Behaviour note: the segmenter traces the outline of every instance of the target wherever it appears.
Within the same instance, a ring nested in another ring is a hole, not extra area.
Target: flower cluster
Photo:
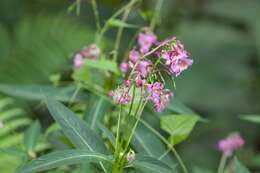
[[[148,84],[147,89],[149,97],[148,97],[154,105],[154,109],[156,112],[160,112],[164,110],[166,106],[169,102],[171,97],[173,97],[173,92],[170,91],[166,89],[164,89],[164,85],[158,82],[156,82],[152,84]]]
[[[191,59],[189,59],[188,52],[184,49],[184,45],[178,40],[175,38],[173,38],[173,41],[165,45],[166,48],[155,54],[160,57],[157,58],[161,58],[164,59],[166,65],[170,73],[171,73],[176,76],[176,77],[180,75],[182,71],[186,70],[187,68],[193,64],[193,60]]]
[[[226,138],[219,141],[218,144],[218,149],[222,152],[223,152],[224,155],[228,157],[232,155],[234,151],[238,149],[243,146],[245,142],[243,138],[242,139],[238,133],[234,133],[236,134],[232,134]]]
[[[170,101],[171,97],[173,97],[173,92],[165,88],[163,84],[159,80],[158,82],[158,77],[153,78],[152,76],[156,76],[159,71],[165,71],[172,76],[176,77],[180,75],[182,71],[186,70],[186,69],[193,64],[193,60],[189,59],[188,52],[184,48],[183,44],[175,38],[168,39],[162,42],[158,42],[157,37],[150,31],[146,29],[144,32],[139,33],[137,40],[138,45],[131,50],[127,59],[127,61],[122,62],[120,65],[120,69],[124,74],[128,75],[128,79],[124,81],[124,86],[129,92],[132,85],[134,85],[138,88],[142,87],[142,90],[146,92],[141,94],[148,100],[151,101],[156,112],[162,112],[166,107]],[[114,93],[119,93],[111,95],[116,103],[121,103],[125,104],[131,101],[130,96],[125,93],[127,91],[120,89],[119,92],[117,90],[112,92]],[[156,51],[151,50],[152,46],[156,46]],[[163,68],[164,69],[159,69],[158,65]],[[150,60],[148,56],[151,56]]]
[[[83,64],[83,62],[84,58],[89,59],[95,60],[99,58],[101,53],[100,47],[99,49],[97,46],[98,45],[92,44],[87,47],[85,47],[80,51],[78,52],[80,53],[75,54],[74,59],[74,68],[80,68]]]
[[[112,97],[115,102],[115,103],[120,104],[128,104],[131,100],[131,96],[128,94],[129,88],[124,86],[122,87],[120,87],[117,89],[109,92],[109,96]]]

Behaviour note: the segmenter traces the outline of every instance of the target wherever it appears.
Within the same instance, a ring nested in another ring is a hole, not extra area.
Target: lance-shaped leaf
[[[97,127],[98,122],[101,122],[105,115],[109,103],[102,97],[94,96],[93,97],[90,102],[89,106],[88,106],[84,116],[84,120],[85,118],[88,124],[92,130],[96,129]]]
[[[106,148],[101,138],[93,131],[90,128],[84,121],[79,118],[70,110],[62,104],[56,101],[51,99],[47,99],[47,106],[52,116],[61,127],[65,134],[77,148],[84,149],[89,149],[90,151],[94,151],[102,153],[106,153]]]
[[[35,121],[35,122],[31,124],[31,125],[26,131],[24,135],[24,143],[26,148],[29,152],[34,150],[40,138],[41,132],[41,126],[39,122],[40,121]]]
[[[176,171],[176,170],[170,167],[161,161],[152,157],[144,156],[139,156],[137,155],[135,160],[133,162],[133,167],[134,167],[138,170],[140,170],[145,173],[175,173]]]
[[[259,125],[260,121],[260,115],[243,115],[245,116],[241,116],[241,118],[247,121],[253,122],[254,123],[258,123]]]
[[[163,144],[159,138],[148,129],[143,124],[139,123],[137,128],[134,134],[132,142],[131,142],[135,148],[138,152],[143,153],[148,156],[160,159],[169,165],[173,165],[177,164],[166,154],[165,156],[165,153],[167,153],[167,149],[165,145]]]
[[[70,101],[71,98],[76,89],[76,88],[72,86],[63,88],[56,88],[52,86],[40,85],[18,85],[4,84],[0,84],[0,92],[16,97],[18,97],[31,100],[43,100],[46,96],[50,96],[56,100],[65,101],[65,102]],[[86,97],[86,95],[82,94],[78,94],[73,101],[78,102],[83,101]]]
[[[116,141],[116,139],[112,132],[106,127],[102,124],[100,123],[99,123],[97,125],[100,130],[102,131],[106,138],[108,138],[111,144],[115,147]]]
[[[164,116],[160,117],[161,121],[161,128],[167,132],[171,135],[171,142],[174,146],[175,145],[181,142],[187,138],[191,132],[195,125],[199,119],[199,117],[198,116],[188,115],[171,115],[167,116]]]
[[[16,173],[32,173],[44,171],[52,169],[63,165],[67,165],[80,164],[86,162],[92,162],[97,163],[101,161],[104,162],[109,162],[111,161],[109,157],[99,153],[88,151],[90,150],[62,150],[45,155],[37,159],[30,162],[17,170]]]

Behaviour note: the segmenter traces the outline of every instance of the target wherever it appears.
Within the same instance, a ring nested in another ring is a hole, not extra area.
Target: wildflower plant
[[[175,99],[174,93],[177,92],[175,81],[185,71],[193,64],[193,60],[181,41],[174,36],[162,39],[155,31],[160,16],[163,0],[157,0],[155,7],[155,12],[151,18],[150,23],[140,27],[126,22],[129,15],[143,0],[130,0],[103,23],[101,21],[96,0],[88,1],[92,6],[96,24],[96,39],[90,44],[75,51],[72,57],[72,75],[73,93],[70,86],[62,90],[53,89],[51,93],[41,87],[38,93],[33,96],[44,100],[51,115],[62,130],[68,144],[65,150],[59,150],[39,157],[20,167],[16,173],[29,173],[45,171],[65,165],[77,165],[74,171],[88,171],[110,173],[118,173],[138,171],[143,172],[166,173],[181,172],[188,173],[189,171],[181,157],[174,147],[186,139],[191,132],[197,122],[202,120],[198,115],[188,108],[184,111],[172,110],[171,106]],[[234,151],[241,147],[245,143],[239,135],[235,134],[221,141],[218,145],[218,149],[223,152],[224,160],[220,163],[219,173],[224,172],[225,160],[232,155]],[[127,28],[138,28],[133,40],[123,53],[120,51],[123,31]],[[105,33],[112,28],[118,28],[112,51],[108,47],[104,48],[103,44],[106,40]],[[148,115],[156,117],[159,122],[160,126],[154,126],[143,118]],[[75,7],[79,14],[81,0],[77,0],[68,10],[72,11]],[[56,128],[51,127],[46,130],[50,133]],[[176,115],[176,112],[187,115]],[[55,81],[56,85],[63,81]],[[58,101],[66,102],[66,106]],[[76,115],[74,111],[78,111],[80,115]],[[161,133],[162,129],[166,134]],[[56,80],[61,80],[61,76]]]

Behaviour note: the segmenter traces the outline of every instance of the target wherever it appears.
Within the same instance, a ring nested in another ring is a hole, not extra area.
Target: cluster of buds
[[[245,142],[243,138],[241,138],[241,136],[237,133],[233,133],[235,134],[232,134],[226,138],[219,141],[218,144],[218,149],[227,157],[231,156],[235,150],[237,150],[243,146]]]
[[[75,54],[74,59],[74,68],[78,69],[79,68],[83,65],[84,59],[84,58],[89,59],[95,60],[99,58],[101,53],[100,47],[99,49],[96,44],[92,44],[90,45],[86,47],[85,47],[77,53]]]
[[[139,88],[142,87],[142,91],[145,91],[144,95],[147,100],[151,101],[153,105],[156,112],[162,112],[166,107],[170,101],[171,97],[173,97],[173,92],[165,88],[164,84],[155,79],[151,80],[151,75],[155,75],[156,71],[161,71],[155,66],[159,63],[164,69],[163,70],[175,77],[179,76],[181,72],[187,69],[194,61],[188,58],[188,52],[184,48],[183,44],[178,40],[174,38],[169,39],[162,42],[158,42],[157,37],[150,31],[146,30],[143,32],[139,33],[137,41],[138,45],[131,50],[127,59],[128,60],[123,62],[119,65],[121,70],[126,76],[129,74],[127,79],[124,83],[125,90],[119,89],[111,92],[118,93],[112,96],[116,103],[121,103],[123,102],[117,98],[127,98],[123,103],[129,103],[131,100],[129,101],[130,96],[126,97],[126,91],[130,91],[131,86],[134,85]],[[153,46],[157,46],[156,52],[152,54],[149,52]],[[149,60],[147,55],[154,55]]]

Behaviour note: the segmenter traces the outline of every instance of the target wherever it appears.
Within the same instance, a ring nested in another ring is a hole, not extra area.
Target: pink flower
[[[84,58],[93,59],[98,59],[101,53],[101,51],[97,46],[96,44],[92,44],[87,47],[83,48],[80,52],[80,53]]]
[[[169,103],[170,102],[170,98],[173,97],[173,93],[166,89],[164,89],[164,85],[158,82],[153,83],[155,84],[149,84],[147,85],[148,99],[152,102],[154,106],[154,110],[157,112],[162,112],[166,107]]]
[[[138,74],[144,78],[146,78],[149,73],[152,69],[152,62],[149,60],[142,60],[144,61],[139,61],[136,67],[136,72],[137,70]]]
[[[125,79],[124,84],[126,87],[130,87],[131,85],[131,81],[130,80],[126,80]]]
[[[184,59],[180,59],[176,60],[176,62],[171,64],[170,67],[170,72],[175,74],[176,77],[180,75],[182,71],[186,70],[187,68],[193,64],[193,60],[186,58],[182,58]]]
[[[81,54],[76,54],[74,57],[74,68],[80,68],[83,64],[83,58]]]
[[[120,70],[124,73],[126,73],[128,71],[129,67],[128,63],[124,62],[123,61],[120,65]]]
[[[153,44],[156,43],[157,39],[157,37],[151,32],[147,32],[143,33],[139,33],[138,38],[138,43],[140,48],[140,52],[144,54],[145,53],[147,53]]]
[[[134,82],[136,82],[136,86],[139,87],[145,86],[144,85],[146,81],[142,79],[138,79]]]
[[[173,93],[172,92],[168,92],[166,93],[161,95],[159,101],[158,99],[155,103],[154,101],[154,110],[157,112],[162,112],[166,107],[169,103],[170,102],[170,98],[173,97]]]
[[[188,53],[184,48],[183,44],[178,40],[175,40],[174,45],[172,46],[168,46],[170,47],[169,51],[168,49],[162,51],[160,56],[164,59],[165,59],[165,64],[168,68],[170,72],[176,76],[176,77],[180,75],[182,71],[186,70],[187,68],[193,64],[193,60],[188,58]]]
[[[242,139],[238,133],[234,133],[236,134],[232,134],[226,138],[219,141],[218,144],[218,149],[222,152],[223,152],[224,155],[228,157],[232,155],[234,151],[240,148],[244,145],[245,142],[243,138]]]
[[[119,88],[113,91],[109,91],[109,96],[113,98],[114,102],[117,104],[127,104],[131,101],[131,97],[128,93],[128,88],[126,87],[123,87]]]
[[[134,65],[140,58],[141,57],[139,52],[134,49],[130,51],[129,55],[129,59]]]

